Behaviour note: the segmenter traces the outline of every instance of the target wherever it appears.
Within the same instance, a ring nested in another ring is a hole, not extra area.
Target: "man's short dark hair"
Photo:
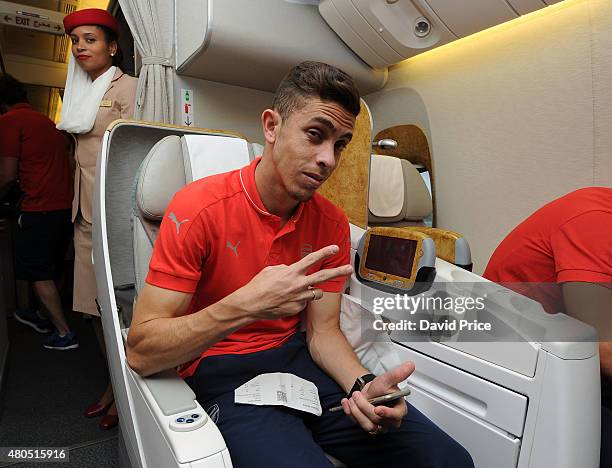
[[[331,65],[313,61],[306,61],[299,64],[289,71],[277,88],[272,107],[285,119],[295,110],[301,108],[305,103],[306,98],[313,97],[318,98],[323,101],[329,101],[338,104],[355,117],[360,113],[360,97],[359,92],[352,78],[345,72]]]
[[[10,106],[15,105],[13,104],[28,102],[26,89],[22,83],[10,75],[0,73],[0,104],[4,104]]]

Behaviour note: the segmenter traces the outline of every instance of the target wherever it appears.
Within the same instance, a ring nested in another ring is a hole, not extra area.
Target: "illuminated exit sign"
[[[0,24],[12,26],[63,36],[64,32],[62,20],[64,15],[58,12],[54,11],[28,7],[22,5],[0,1]]]

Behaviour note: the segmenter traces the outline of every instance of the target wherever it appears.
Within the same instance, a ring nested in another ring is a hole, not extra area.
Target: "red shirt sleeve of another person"
[[[612,287],[612,212],[593,210],[573,218],[564,224],[559,231],[552,236],[552,247],[554,254],[557,283],[570,282],[580,282],[603,283],[608,287]]]

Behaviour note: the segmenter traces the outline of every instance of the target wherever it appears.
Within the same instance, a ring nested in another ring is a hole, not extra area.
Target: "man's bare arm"
[[[221,301],[195,313],[185,315],[192,298],[191,294],[173,291],[146,284],[138,297],[127,340],[127,360],[131,368],[141,375],[146,376],[181,364],[197,357],[205,350],[234,330],[250,322],[243,312],[228,303]]]
[[[314,361],[348,393],[352,387],[356,378],[368,373],[369,371],[363,367],[341,329],[339,322],[341,297],[341,293],[324,293],[321,299],[310,303],[306,312],[306,318],[307,338],[309,350]]]
[[[562,284],[562,288],[565,308],[567,314],[592,326],[597,329],[600,339],[599,350],[602,373],[612,378],[612,289],[600,284],[581,282],[569,282]]]
[[[258,320],[275,319],[298,314],[303,310],[308,302],[321,297],[323,293],[320,289],[309,290],[310,286],[352,273],[351,265],[319,271],[307,276],[306,271],[313,265],[338,252],[338,246],[329,246],[310,254],[292,265],[279,265],[265,268],[246,285],[218,302],[192,314],[185,315],[193,295],[164,289],[146,284],[138,298],[127,341],[127,355],[129,366],[142,375],[148,375],[189,361],[197,357],[208,348],[235,330]]]
[[[324,293],[322,299],[309,304],[306,315],[307,335],[309,350],[315,362],[348,393],[357,378],[370,372],[363,367],[339,326],[341,293]],[[404,400],[400,399],[391,407],[375,407],[366,400],[370,398],[393,392],[398,389],[397,384],[407,378],[414,370],[414,363],[407,362],[377,377],[365,386],[362,391],[355,391],[350,399],[345,398],[341,401],[344,413],[363,429],[368,432],[398,428],[407,412],[407,406]]]

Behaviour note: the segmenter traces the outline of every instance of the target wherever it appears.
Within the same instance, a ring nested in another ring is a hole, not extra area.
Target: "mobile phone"
[[[398,391],[388,394],[369,399],[368,402],[375,406],[385,405],[386,406],[396,401],[400,398],[407,396],[411,393],[410,389],[405,388]],[[330,412],[334,412],[342,410],[342,406],[337,406],[329,409]]]

